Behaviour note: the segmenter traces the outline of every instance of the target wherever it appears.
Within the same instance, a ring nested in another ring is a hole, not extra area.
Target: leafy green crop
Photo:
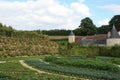
[[[80,59],[76,58],[78,59],[74,58],[58,58],[51,56],[47,57],[45,57],[45,61],[53,63],[59,65],[65,66],[69,66],[81,68],[86,68],[100,70],[108,71],[112,72],[116,72],[120,73],[120,68],[117,66],[111,63],[102,61],[101,60],[93,59]]]
[[[60,73],[68,75],[72,75],[81,77],[93,79],[94,78],[98,79],[113,80],[119,80],[120,78],[120,74],[119,73],[115,73],[106,71],[92,70],[93,69],[79,68],[71,67],[61,66],[53,64],[47,64],[42,61],[36,60],[27,60],[26,63],[36,68],[48,71],[53,72]]]

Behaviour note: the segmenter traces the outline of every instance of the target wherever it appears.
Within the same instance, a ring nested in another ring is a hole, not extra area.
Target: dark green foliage
[[[98,51],[99,51],[97,47],[95,46],[82,46],[81,44],[75,43],[76,44],[72,43],[74,44],[69,44],[69,50],[68,48],[69,54],[68,55],[82,56],[90,57],[94,57],[98,55]]]
[[[67,43],[68,39],[57,39],[55,40],[51,40],[57,42],[59,46],[59,54],[64,55],[66,55],[68,52],[67,53],[68,49],[68,41]]]
[[[55,64],[65,66],[71,67],[69,66],[81,68],[86,68],[100,70],[108,71],[113,72],[119,72],[120,74],[120,70],[119,67],[116,66],[110,63],[99,60],[93,59],[81,59],[77,58],[79,59],[73,58],[58,58],[52,56],[46,57],[45,56],[45,61],[54,63]]]
[[[70,32],[70,30],[52,30],[46,31],[48,30],[43,30],[42,33],[50,36],[68,36]]]
[[[88,17],[87,17],[83,19],[82,18],[81,23],[79,27],[84,28],[88,28],[95,27],[95,25],[94,25],[92,20]]]
[[[14,30],[11,26],[7,26],[2,24],[1,22],[0,25],[0,35],[3,36],[12,37]]]
[[[113,46],[97,46],[91,45],[87,46],[83,46],[79,43],[74,43],[70,44],[66,41],[68,40],[59,41],[61,40],[57,41],[56,41],[59,45],[59,53],[63,55],[74,56],[80,56],[89,57],[93,57],[93,58],[97,56],[103,56],[116,57],[120,57],[120,46],[117,45]]]
[[[99,56],[103,56],[116,57],[120,57],[120,46],[110,46],[112,47],[108,46],[80,46],[82,47],[78,46],[80,47],[73,46],[72,48],[68,49],[69,53],[69,55],[83,56],[92,57]]]
[[[52,62],[56,61],[58,58],[54,56],[47,56],[49,57],[45,57],[45,61]]]
[[[78,28],[74,30],[75,35],[81,36],[92,35],[96,34],[97,32],[96,28]]]
[[[105,56],[116,57],[120,57],[120,46],[116,45],[115,46],[107,47],[108,46],[99,47],[99,55],[101,56]]]
[[[119,56],[120,58],[120,46],[116,45],[112,47],[111,50],[111,54],[109,54],[113,57],[118,57]]]
[[[111,80],[119,80],[120,78],[120,74],[113,73],[111,72],[103,71],[89,70],[91,69],[81,68],[69,67],[65,67],[52,64],[47,64],[42,61],[34,60],[27,60],[26,63],[30,65],[39,69],[40,69],[52,72],[65,74],[68,75],[73,75],[77,76],[82,77],[93,79],[95,79],[96,77],[96,79]]]
[[[109,25],[102,25],[102,26],[97,28],[97,34],[107,34],[110,30],[110,29]]]
[[[119,30],[120,30],[120,15],[115,15],[115,17],[114,15],[110,21],[109,20],[109,25],[112,30],[113,25],[115,25],[116,29]]]
[[[101,56],[96,58],[98,59],[106,62],[110,62],[111,63],[120,65],[120,58],[111,57],[107,57]]]
[[[0,72],[0,80],[15,80],[17,79],[10,77],[12,76],[8,76],[4,74],[2,74]]]
[[[77,31],[79,30],[81,33],[82,34],[78,34],[83,36],[86,35],[93,35],[97,33],[97,29],[95,25],[94,25],[92,20],[88,17],[87,17],[81,20],[81,22],[80,27],[79,25],[80,29],[75,30],[75,33],[78,35]]]
[[[110,56],[111,51],[111,47],[106,46],[102,46],[100,47],[99,48],[99,56]]]

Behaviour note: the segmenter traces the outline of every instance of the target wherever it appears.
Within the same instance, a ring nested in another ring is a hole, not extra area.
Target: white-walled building
[[[106,45],[109,46],[120,45],[120,30],[118,33],[114,25],[113,26],[112,30],[107,33],[109,34],[99,34],[91,36],[74,36],[76,35],[72,32],[74,31],[71,31],[68,37],[68,42],[71,43],[76,43],[74,42],[79,43],[83,45],[90,45],[88,44],[101,45],[99,46],[104,45],[102,46]]]
[[[108,39],[105,41],[107,42],[106,45],[109,46],[120,45],[120,33],[119,35],[120,32],[117,32],[117,31],[114,25],[113,26],[113,27],[111,31],[108,35],[109,35]]]
[[[71,31],[68,37],[68,42],[71,43],[75,43],[75,33],[74,35],[73,31]]]

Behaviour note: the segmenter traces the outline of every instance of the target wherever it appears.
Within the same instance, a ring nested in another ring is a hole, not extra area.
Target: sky
[[[7,24],[5,25],[11,26],[15,29],[20,30],[43,30],[60,29],[64,29],[68,30],[68,29],[72,30],[78,28],[82,19],[83,19],[86,17],[90,17],[95,25],[98,27],[99,27],[102,25],[107,25],[111,18],[115,15],[120,15],[120,1],[118,0],[0,0],[0,23]]]

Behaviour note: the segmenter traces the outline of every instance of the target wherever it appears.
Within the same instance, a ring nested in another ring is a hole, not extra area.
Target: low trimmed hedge
[[[64,42],[64,44],[66,43],[66,45],[63,46],[63,45],[60,45],[59,51],[60,49],[60,54],[62,54],[70,56],[83,56],[92,57],[101,56],[116,57],[120,57],[120,46],[119,45],[111,46],[96,46],[92,45],[86,46],[82,46],[81,44],[77,43],[70,44],[66,42]]]

